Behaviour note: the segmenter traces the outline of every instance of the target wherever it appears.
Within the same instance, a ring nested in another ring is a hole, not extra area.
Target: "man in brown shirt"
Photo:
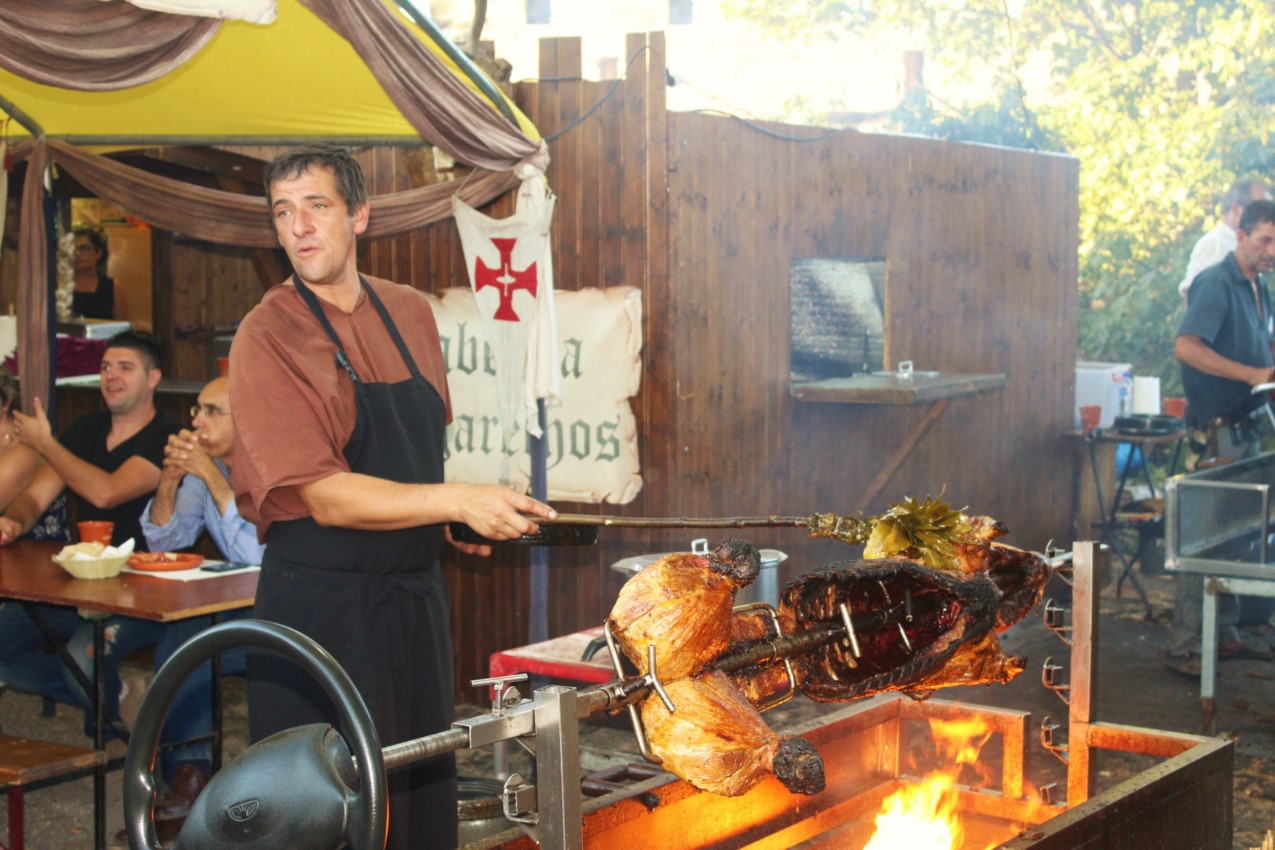
[[[452,666],[448,594],[437,560],[450,520],[466,523],[488,539],[509,539],[538,529],[531,516],[554,517],[549,506],[500,486],[443,483],[443,429],[451,414],[436,323],[424,295],[410,287],[360,275],[356,269],[356,238],[367,228],[369,209],[359,165],[342,148],[314,147],[287,153],[267,166],[265,181],[276,233],[296,272],[290,280],[271,289],[240,326],[230,355],[231,402],[236,414],[234,484],[241,514],[257,525],[267,545],[255,608],[257,617],[295,627],[329,650],[351,676],[372,713],[383,745],[444,731],[453,721]],[[455,759],[445,757],[390,775],[390,847],[415,850],[456,846]],[[250,724],[253,740],[306,723],[336,721],[337,713],[309,678],[280,656],[261,654],[248,657]],[[488,553],[489,547],[464,546],[465,551]]]

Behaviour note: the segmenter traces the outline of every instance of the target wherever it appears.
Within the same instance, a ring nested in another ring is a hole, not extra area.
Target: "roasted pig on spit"
[[[797,578],[786,588],[780,603],[779,617],[785,632],[808,631],[823,626],[844,625],[844,637],[791,658],[801,691],[816,701],[832,702],[852,700],[887,691],[901,691],[917,698],[945,686],[1007,682],[1023,670],[1023,659],[1003,654],[996,634],[1021,619],[1038,602],[1048,576],[1048,567],[1040,556],[1000,544],[990,544],[987,570],[934,570],[905,559],[837,562]]]
[[[674,553],[647,567],[625,584],[610,615],[610,627],[623,653],[646,675],[649,647],[654,647],[656,673],[676,710],[651,695],[641,701],[640,711],[650,748],[666,768],[701,789],[730,796],[744,793],[771,772],[793,793],[817,794],[824,787],[823,763],[807,740],[777,735],[766,726],[756,707],[772,692],[777,666],[787,657],[795,667],[796,687],[817,701],[846,701],[897,690],[918,698],[946,686],[1009,681],[1023,669],[1023,660],[1003,654],[996,634],[1019,620],[1038,602],[1049,574],[1047,564],[1035,554],[992,542],[1004,526],[985,517],[968,517],[935,500],[892,505],[894,512],[854,530],[828,528],[829,536],[855,537],[877,554],[902,553],[902,557],[838,562],[800,577],[785,589],[778,614],[784,637],[766,636],[753,615],[732,614],[735,592],[757,578],[760,558],[749,543],[729,539],[707,556]]]

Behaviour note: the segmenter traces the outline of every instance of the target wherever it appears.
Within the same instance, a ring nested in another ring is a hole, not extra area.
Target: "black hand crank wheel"
[[[387,831],[386,775],[380,743],[365,703],[345,671],[329,653],[307,636],[289,627],[258,620],[241,620],[212,626],[183,645],[161,668],[142,702],[123,770],[125,825],[132,850],[160,850],[154,823],[157,784],[154,769],[162,724],[182,684],[202,663],[221,651],[239,646],[263,648],[277,652],[300,664],[320,684],[338,709],[342,728],[354,738],[348,744],[324,723],[288,730],[256,744],[218,774],[198,798],[174,846],[183,850],[296,846],[323,848],[347,846],[354,850],[383,850]]]

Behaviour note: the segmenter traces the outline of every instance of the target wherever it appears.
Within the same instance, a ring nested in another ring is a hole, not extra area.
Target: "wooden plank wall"
[[[888,261],[890,366],[903,359],[951,372],[1005,372],[1005,390],[951,401],[869,506],[874,511],[903,496],[945,492],[948,500],[1005,518],[1016,542],[1033,547],[1068,538],[1071,466],[1058,438],[1069,429],[1074,350],[1078,167],[1071,158],[907,138],[843,133],[812,142],[772,136],[824,136],[821,131],[773,125],[757,130],[730,117],[665,113],[663,40],[657,36],[630,38],[627,54],[639,56],[616,91],[588,121],[551,143],[550,182],[559,196],[554,248],[559,288],[624,283],[642,288],[646,315],[643,386],[636,401],[645,487],[636,502],[623,507],[564,505],[559,508],[636,515],[734,515],[850,512],[890,456],[928,413],[928,408],[796,403],[788,392],[788,267],[793,258],[885,257]],[[551,550],[551,635],[601,623],[622,580],[607,565],[627,555],[686,548],[694,532],[604,532],[596,548]],[[468,598],[495,602],[491,631],[458,626],[458,679],[481,670],[490,649],[521,643],[526,598],[524,556],[502,552],[481,567],[462,562],[447,566],[461,617]],[[548,137],[606,96],[610,84],[558,81],[518,87],[519,102]],[[782,548],[791,555],[781,575],[859,552],[789,530],[747,533],[757,545]],[[562,39],[543,42],[541,78],[578,75],[578,43]]]
[[[821,131],[773,125],[758,129],[728,117],[666,112],[664,38],[655,34],[629,36],[626,53],[633,59],[620,84],[580,80],[580,43],[575,38],[543,41],[539,82],[517,85],[517,102],[547,137],[601,103],[588,119],[548,143],[554,160],[547,176],[559,199],[553,237],[558,288],[631,285],[643,291],[645,318],[643,385],[635,402],[645,485],[627,507],[559,504],[560,510],[637,515],[733,515],[849,512],[929,408],[797,403],[788,388],[789,263],[796,258],[886,257],[888,266],[889,366],[909,357],[925,370],[1007,373],[1005,390],[952,400],[869,506],[875,511],[901,496],[945,493],[949,501],[1000,516],[1012,526],[1012,541],[1031,547],[1068,539],[1072,468],[1059,436],[1070,428],[1075,336],[1078,166],[1073,159],[1011,150],[850,132],[800,142],[770,135],[818,137]],[[443,564],[452,591],[458,696],[469,692],[467,680],[485,674],[489,653],[527,642],[528,552],[507,547],[486,560],[449,554]],[[550,635],[601,624],[623,579],[608,566],[628,555],[687,548],[695,532],[604,532],[597,546],[550,550]],[[261,295],[248,252],[212,250],[198,259],[174,243],[169,254],[172,322],[222,323],[245,313]],[[455,226],[447,221],[413,234],[360,243],[360,269],[431,291],[467,284]],[[382,149],[360,153],[373,194],[419,184],[421,150]],[[796,529],[740,535],[790,553],[780,577],[859,551],[808,539]],[[201,378],[206,358],[177,352],[178,377]],[[509,214],[511,196],[491,208],[493,215]],[[268,160],[270,149],[236,149]]]
[[[675,511],[683,514],[850,512],[884,464],[927,415],[929,408],[796,402],[788,395],[789,265],[798,258],[886,258],[887,267],[887,366],[912,358],[919,368],[956,373],[1005,373],[1005,390],[952,399],[868,508],[875,513],[902,496],[946,493],[947,501],[1005,519],[1016,543],[1033,548],[1068,539],[1071,465],[1060,438],[1069,429],[1074,351],[1078,167],[1072,158],[912,138],[849,132],[830,135],[776,125],[755,126],[716,116],[673,113],[669,123],[671,232],[669,308],[659,319],[671,329],[676,403],[670,426],[689,450],[675,454],[671,491],[680,494]],[[788,532],[779,543],[794,556],[789,570],[843,556],[835,545],[800,541]]]

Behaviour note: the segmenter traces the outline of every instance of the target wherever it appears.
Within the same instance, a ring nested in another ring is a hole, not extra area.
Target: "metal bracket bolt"
[[[491,712],[494,717],[503,717],[507,709],[517,706],[522,700],[522,694],[512,683],[526,681],[530,677],[525,673],[502,676],[476,679],[471,680],[471,685],[476,687],[490,686],[491,704]]]

